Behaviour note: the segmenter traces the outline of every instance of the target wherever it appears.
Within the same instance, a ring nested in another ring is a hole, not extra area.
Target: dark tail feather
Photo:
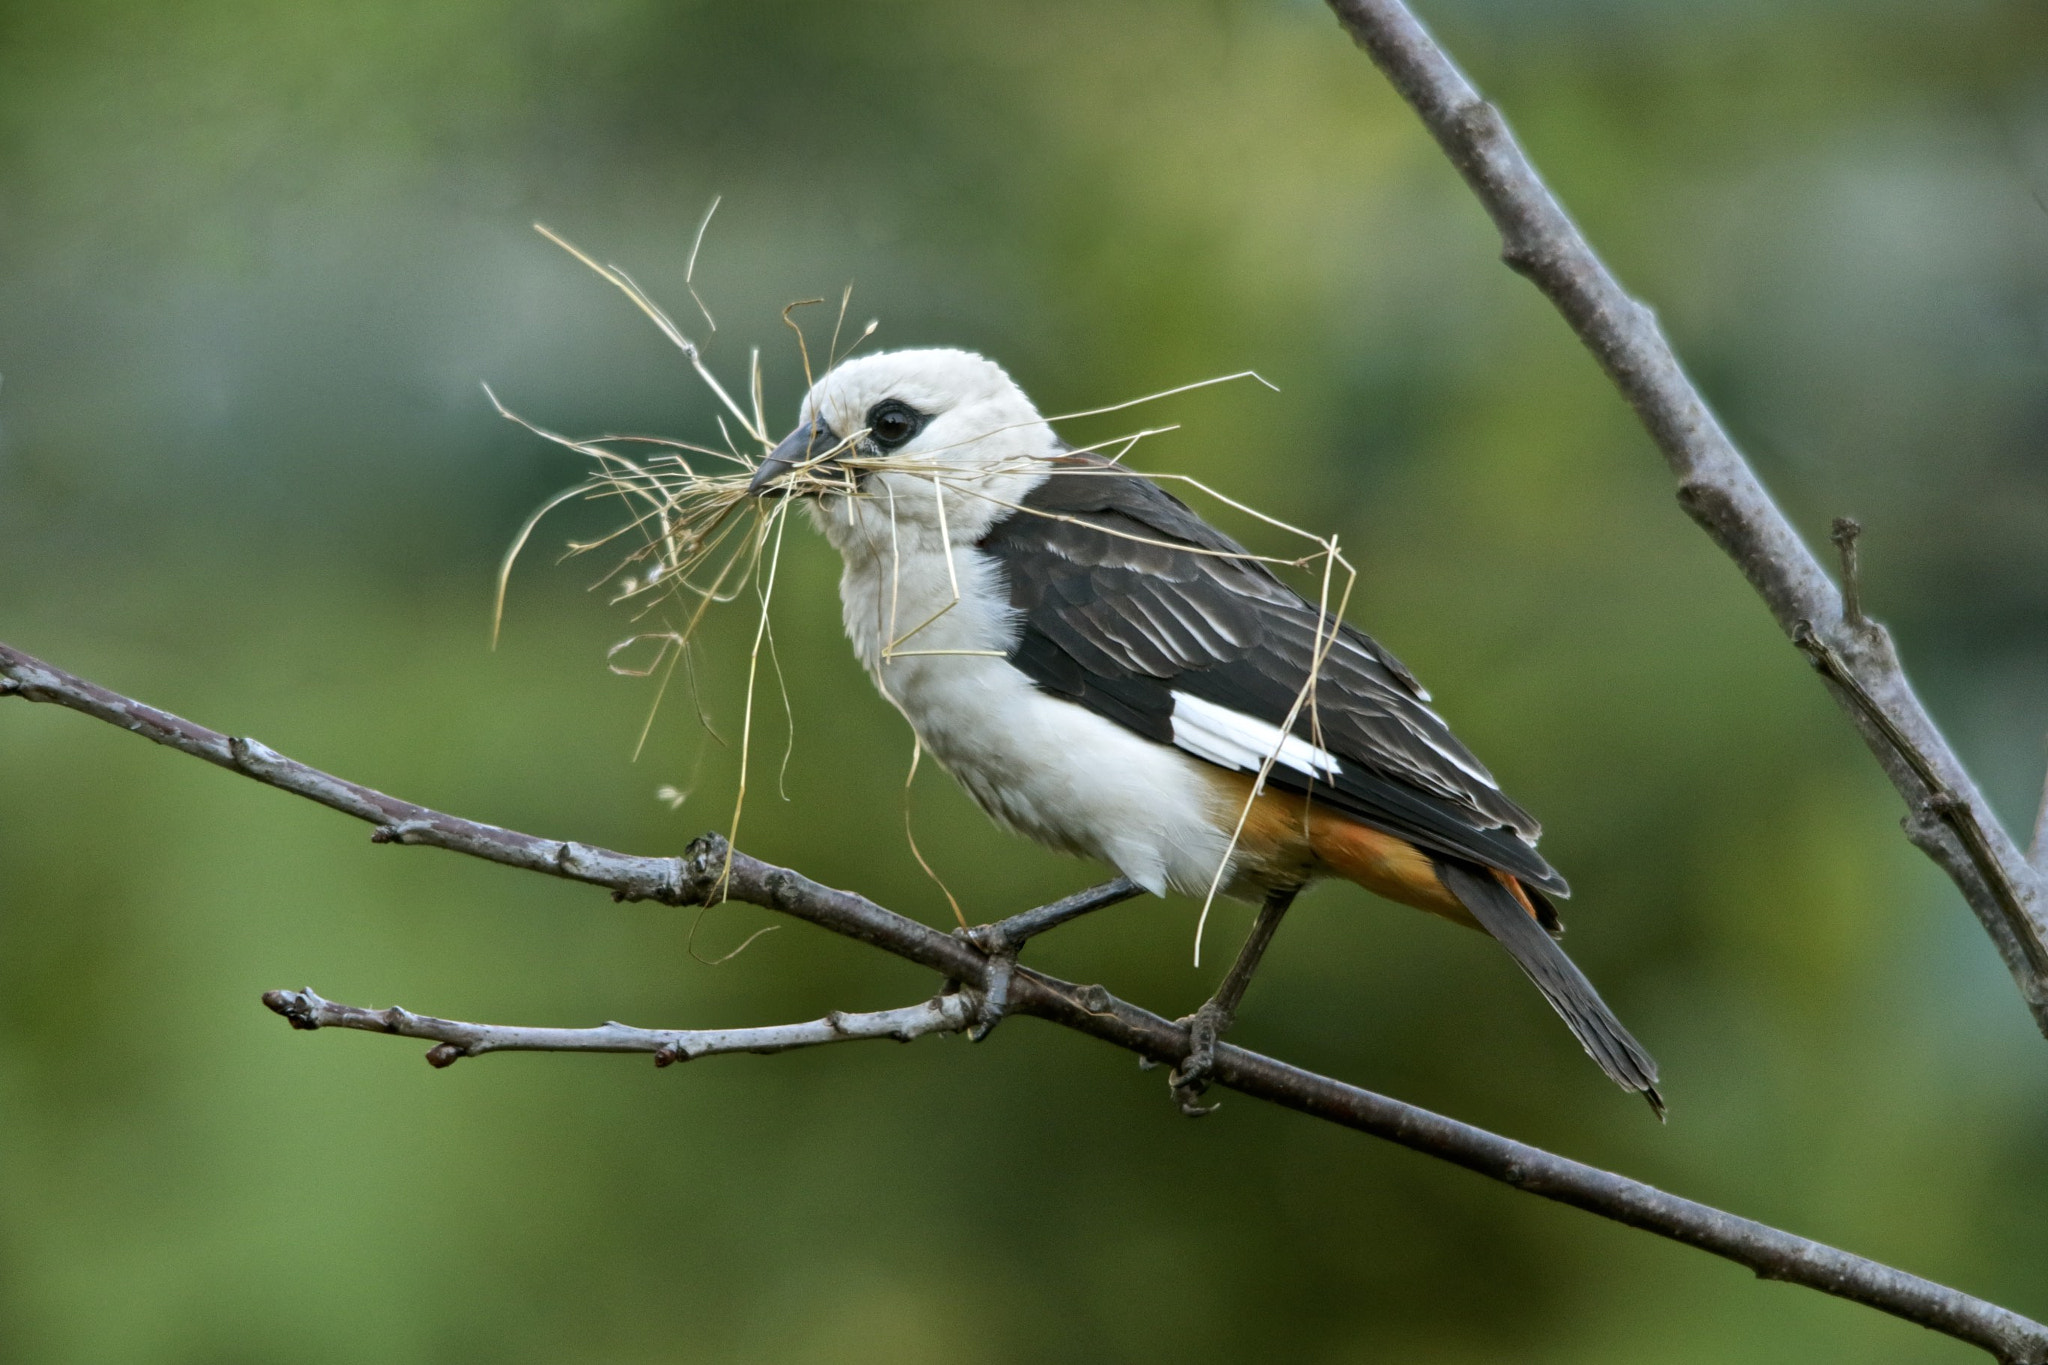
[[[1436,866],[1444,883],[1487,932],[1497,939],[1536,985],[1600,1068],[1622,1088],[1643,1093],[1661,1122],[1666,1110],[1655,1085],[1659,1073],[1655,1062],[1613,1015],[1584,975],[1490,869],[1440,860]]]

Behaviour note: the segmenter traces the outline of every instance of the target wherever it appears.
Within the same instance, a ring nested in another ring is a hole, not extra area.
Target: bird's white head
[[[1001,367],[980,355],[957,349],[914,349],[875,354],[843,363],[818,380],[804,399],[797,428],[760,464],[749,491],[756,493],[809,492],[825,530],[836,542],[871,517],[904,531],[938,534],[956,544],[973,541],[1043,476],[1045,463],[1061,449],[1050,428],[1029,399]]]

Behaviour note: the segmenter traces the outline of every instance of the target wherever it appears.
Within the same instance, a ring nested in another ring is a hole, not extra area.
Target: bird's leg
[[[1298,888],[1270,891],[1237,958],[1215,994],[1193,1015],[1181,1021],[1188,1026],[1190,1046],[1186,1059],[1169,1076],[1170,1087],[1183,1112],[1191,1117],[1206,1115],[1215,1107],[1199,1104],[1213,1067],[1215,1043],[1232,1025],[1238,1007],[1263,956],[1271,942],[1281,920],[1298,892]]]
[[[969,1035],[972,1041],[981,1041],[1002,1017],[1007,1004],[1008,991],[1018,952],[1029,939],[1066,922],[1141,894],[1143,888],[1123,876],[1111,881],[996,922],[954,931],[990,958],[987,978]]]

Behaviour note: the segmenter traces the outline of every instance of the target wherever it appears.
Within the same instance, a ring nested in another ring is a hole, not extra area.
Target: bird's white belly
[[[1156,895],[1170,888],[1205,895],[1226,851],[1237,811],[1222,809],[1205,764],[1168,745],[1147,740],[1075,704],[1041,692],[1003,656],[1015,639],[1015,628],[1000,577],[986,556],[968,547],[955,548],[952,575],[940,550],[897,544],[892,554],[849,553],[841,586],[846,625],[857,652],[887,698],[906,716],[924,746],[993,818],[1018,832],[1061,850],[1102,859]]]
[[[1055,848],[1104,860],[1157,895],[1170,887],[1191,894],[1204,894],[1227,847],[1227,830],[1219,831],[1217,803],[1203,766],[1171,747],[1146,740],[1073,703],[1042,693],[1005,660],[956,659],[890,672],[891,693],[927,748],[997,821]],[[924,674],[914,683],[902,674]]]

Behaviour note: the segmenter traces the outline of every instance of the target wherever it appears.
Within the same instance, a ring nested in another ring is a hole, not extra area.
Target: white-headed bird
[[[1104,861],[1144,891],[1225,894],[1263,903],[1251,936],[1217,995],[1191,1019],[1191,1051],[1174,1081],[1190,1113],[1256,963],[1291,900],[1309,882],[1331,876],[1488,933],[1505,947],[1608,1076],[1661,1110],[1656,1067],[1552,938],[1561,930],[1551,900],[1569,888],[1535,849],[1540,827],[1447,727],[1409,669],[1367,635],[1330,617],[1157,484],[1102,457],[1068,448],[1000,366],[964,350],[922,349],[870,355],[835,367],[808,392],[797,427],[757,469],[751,492],[799,492],[842,559],[843,623],[860,660],[930,753],[995,821],[1048,846]]]

